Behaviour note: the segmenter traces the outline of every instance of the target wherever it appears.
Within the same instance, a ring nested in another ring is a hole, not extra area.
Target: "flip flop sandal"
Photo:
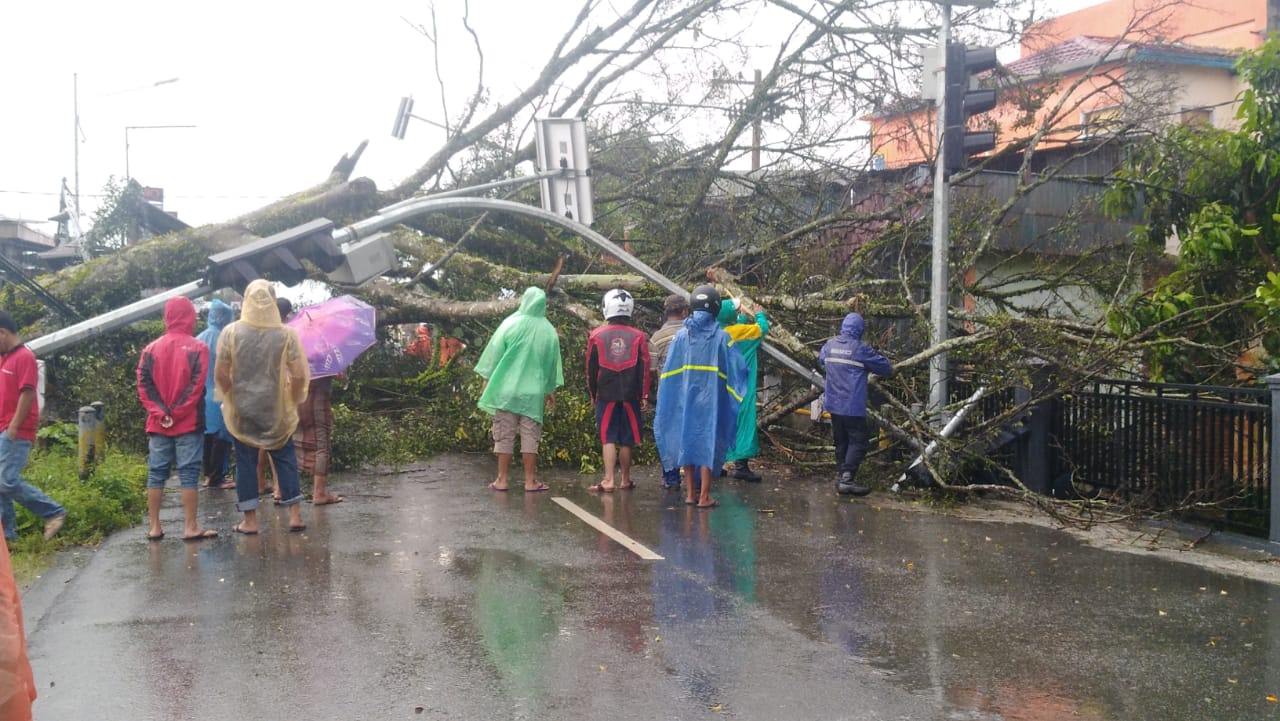
[[[245,530],[242,528],[242,524],[238,524],[232,529],[235,533],[243,535],[258,535],[259,532],[255,530],[253,531]]]
[[[509,491],[509,487],[505,488],[497,487],[496,482],[492,482],[487,486],[490,490],[498,492],[505,492]]]
[[[192,536],[183,536],[183,541],[195,541],[216,538],[218,535],[218,531],[211,529],[205,529],[199,534]]]

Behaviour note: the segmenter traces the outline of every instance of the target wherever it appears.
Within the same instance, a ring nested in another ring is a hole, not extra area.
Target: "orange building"
[[[1110,0],[1030,26],[1021,38],[1021,56],[987,77],[1001,88],[1001,102],[994,110],[972,121],[973,129],[994,129],[998,150],[1023,147],[1034,140],[1037,150],[1051,149],[1103,134],[1150,129],[1168,122],[1207,122],[1222,127],[1233,124],[1235,99],[1243,87],[1232,66],[1242,50],[1259,47],[1280,19],[1280,0],[1237,0],[1204,4],[1167,0]],[[899,168],[930,162],[936,149],[933,103],[916,100],[870,117],[873,153],[878,167]]]

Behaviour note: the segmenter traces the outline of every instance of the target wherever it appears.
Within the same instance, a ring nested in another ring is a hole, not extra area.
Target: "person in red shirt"
[[[14,502],[19,503],[45,521],[44,539],[51,539],[64,525],[66,509],[20,477],[34,443],[39,412],[37,396],[38,369],[34,353],[22,343],[14,319],[6,312],[0,310],[0,521],[6,541],[13,542],[17,537],[17,523]]]
[[[164,316],[166,332],[143,349],[137,369],[137,389],[139,398],[147,413],[146,428],[149,446],[147,491],[149,524],[148,539],[155,541],[164,537],[159,515],[165,485],[172,465],[177,465],[185,522],[183,540],[197,540],[216,537],[218,532],[200,527],[197,520],[197,498],[203,455],[204,396],[209,353],[208,347],[194,336],[196,313],[192,301],[185,297],[175,297],[166,302]]]
[[[599,492],[612,492],[616,488],[629,489],[635,486],[630,477],[632,448],[642,440],[640,418],[647,405],[650,387],[650,355],[647,335],[628,324],[634,309],[634,299],[625,289],[617,288],[606,293],[603,300],[603,311],[607,324],[592,331],[587,342],[586,365],[588,389],[595,407],[601,442],[605,478],[590,489]],[[620,485],[615,483],[615,465],[620,465]]]

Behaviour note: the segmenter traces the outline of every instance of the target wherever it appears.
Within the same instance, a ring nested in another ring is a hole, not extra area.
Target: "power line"
[[[258,195],[170,195],[166,194],[166,198],[181,199],[241,199],[264,200],[277,200],[287,196],[279,195],[266,196]],[[43,191],[13,190],[0,189],[0,194],[8,194],[42,196],[58,196],[59,192]],[[82,194],[81,197],[94,198],[101,198],[108,197],[104,194]]]

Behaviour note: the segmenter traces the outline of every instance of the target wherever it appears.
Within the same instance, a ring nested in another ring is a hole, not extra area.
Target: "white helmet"
[[[634,298],[627,290],[619,288],[615,288],[607,292],[603,297],[602,310],[605,319],[616,317],[631,317],[634,307]]]

